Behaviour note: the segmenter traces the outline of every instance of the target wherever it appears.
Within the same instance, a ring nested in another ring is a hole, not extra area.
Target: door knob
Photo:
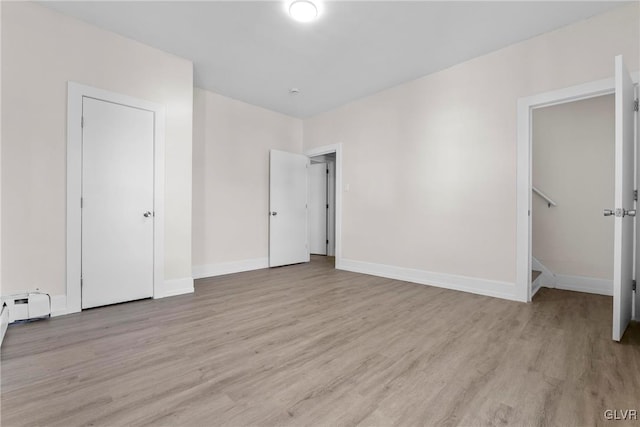
[[[270,213],[272,216],[276,216],[277,214],[277,212],[272,212]]]
[[[142,215],[147,218],[152,216],[152,212],[148,211],[147,211]]]
[[[604,216],[612,216],[614,215],[614,211],[611,209],[604,209],[604,213],[603,211]]]
[[[636,210],[634,209],[626,210],[625,208],[624,213],[624,215],[634,217],[636,216]]]

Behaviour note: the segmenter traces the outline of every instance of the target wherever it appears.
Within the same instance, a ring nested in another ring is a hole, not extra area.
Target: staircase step
[[[532,284],[542,273],[542,272],[537,270],[532,270]]]

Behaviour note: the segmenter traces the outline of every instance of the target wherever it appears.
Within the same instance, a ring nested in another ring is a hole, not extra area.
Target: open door
[[[310,261],[308,245],[307,206],[308,179],[307,174],[309,159],[303,155],[274,150],[270,150],[270,209],[269,216],[270,220],[269,237],[269,266],[273,267]]]
[[[629,73],[624,64],[622,56],[616,56],[615,61],[615,194],[614,258],[613,305],[613,340],[620,341],[631,319],[632,314],[633,284],[633,245],[635,209],[634,204],[634,158],[635,154],[634,143],[634,89],[632,80]]]

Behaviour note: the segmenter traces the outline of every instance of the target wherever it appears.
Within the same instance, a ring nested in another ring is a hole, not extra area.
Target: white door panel
[[[634,217],[625,213],[634,209],[634,186],[635,178],[634,173],[634,90],[632,81],[621,56],[616,56],[615,61],[615,187],[615,196],[614,257],[613,322],[612,339],[620,342],[631,318],[633,292],[632,290]]]
[[[310,161],[306,156],[277,150],[270,150],[270,197],[269,260],[270,267],[299,263],[309,261],[307,214],[307,168]]]
[[[83,196],[82,221],[82,307],[86,308],[145,298],[153,296],[153,215],[145,214],[154,210],[153,188],[154,176],[154,112],[85,97],[83,101],[83,163],[82,192]]]
[[[636,189],[640,189],[640,151],[639,147],[640,129],[640,113],[636,112],[635,117],[635,124],[636,124],[634,140],[635,140],[636,156]],[[640,225],[636,219],[635,260],[635,274],[636,282],[639,282],[640,276]],[[636,288],[635,299],[632,309],[635,320],[640,320],[640,291]],[[636,86],[635,89],[635,99],[640,99],[640,87]],[[636,201],[636,209],[638,209],[638,204]]]
[[[327,174],[327,163],[316,163],[309,166],[309,243],[310,254],[327,255]]]
[[[336,204],[336,165],[335,161],[330,161],[328,165],[329,172],[328,177],[328,205],[329,203],[327,226],[327,238],[328,242],[327,249],[327,255],[331,256],[335,256],[335,226]]]

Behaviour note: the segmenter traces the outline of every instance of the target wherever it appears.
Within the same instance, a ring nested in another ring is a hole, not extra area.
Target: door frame
[[[532,236],[531,206],[532,202],[532,114],[535,109],[577,101],[615,93],[615,82],[614,78],[600,80],[521,98],[517,101],[517,163],[516,196],[517,209],[516,228],[516,299],[525,302],[531,302],[532,295],[531,270]],[[638,73],[632,73],[633,84],[638,84]]]
[[[324,181],[324,194],[325,202],[322,206],[321,210],[323,210],[325,215],[324,226],[324,231],[325,235],[324,242],[325,254],[315,253],[317,255],[321,255],[328,256],[328,219],[329,221],[328,208],[329,201],[328,194],[328,167],[329,163],[320,162],[315,164],[311,161],[313,158],[309,156],[310,162],[308,169],[308,220],[308,237],[307,237],[310,255],[312,254],[312,227],[311,217],[313,210],[312,202],[315,198],[316,192],[310,190],[313,188],[311,176],[312,167],[315,165],[323,165],[322,176],[322,181]]]
[[[154,112],[154,218],[153,237],[154,241],[153,270],[153,296],[157,297],[164,278],[164,186],[165,172],[164,168],[165,118],[165,107],[159,104],[117,93],[69,81],[68,86],[67,113],[67,179],[66,222],[66,308],[60,315],[82,311],[81,286],[82,226],[81,222],[82,214],[80,200],[82,193],[82,127],[83,97],[87,97]]]
[[[342,259],[342,242],[341,238],[342,230],[342,164],[343,160],[342,149],[342,143],[335,144],[322,146],[311,149],[305,151],[305,155],[310,158],[317,156],[335,153],[335,215],[335,269],[341,269]]]

